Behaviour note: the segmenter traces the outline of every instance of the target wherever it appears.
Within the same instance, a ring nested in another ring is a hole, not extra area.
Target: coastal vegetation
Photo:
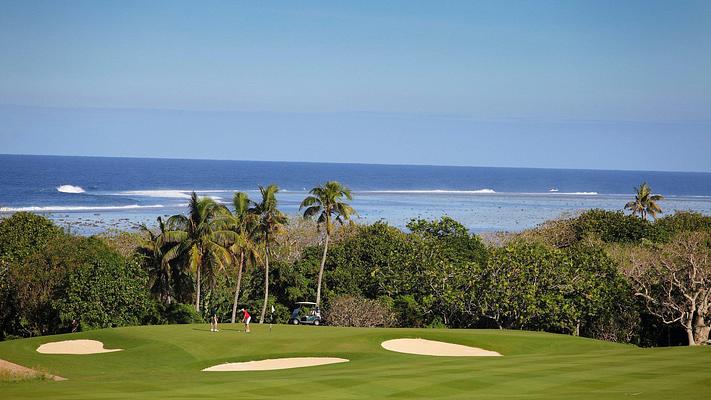
[[[661,213],[662,210],[657,203],[665,198],[660,195],[656,195],[652,194],[650,186],[645,182],[635,189],[636,191],[635,200],[627,203],[624,209],[629,209],[633,215],[639,215],[646,220],[648,215],[650,215],[654,218],[656,218],[657,213]]]
[[[321,186],[316,187],[310,190],[310,195],[306,197],[300,205],[300,209],[304,209],[303,214],[304,218],[316,218],[319,227],[323,226],[325,234],[323,254],[320,265],[317,286],[316,304],[320,304],[321,300],[321,292],[323,272],[326,260],[329,242],[333,229],[334,221],[342,224],[346,221],[350,220],[351,215],[355,213],[354,209],[349,205],[343,201],[343,199],[352,200],[352,196],[350,190],[339,183],[335,181],[330,181]]]
[[[353,199],[349,190],[338,182],[328,182],[311,190],[302,204],[303,216],[287,218],[278,208],[276,185],[260,187],[260,199],[254,202],[244,193],[235,193],[231,207],[192,194],[186,215],[177,215],[137,231],[86,238],[64,232],[43,216],[20,212],[0,221],[0,314],[3,339],[99,328],[143,324],[188,323],[203,320],[214,308],[222,320],[235,322],[237,309],[261,310],[259,321],[266,321],[266,312],[273,307],[271,322],[286,322],[295,301],[317,301],[328,324],[344,326],[434,328],[485,328],[542,331],[648,346],[707,343],[711,308],[711,217],[693,212],[679,212],[656,218],[662,210],[637,196],[645,212],[589,210],[576,216],[549,221],[533,229],[506,236],[494,243],[470,233],[462,224],[446,216],[435,220],[413,219],[404,231],[382,222],[362,226],[348,220],[356,211],[345,201]],[[660,201],[643,184],[647,200]]]

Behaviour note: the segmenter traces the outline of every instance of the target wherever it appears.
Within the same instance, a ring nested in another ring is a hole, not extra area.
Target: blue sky
[[[711,171],[711,2],[662,1],[380,2],[291,1],[277,2],[102,2],[1,2],[0,27],[0,153],[12,153],[425,164]]]

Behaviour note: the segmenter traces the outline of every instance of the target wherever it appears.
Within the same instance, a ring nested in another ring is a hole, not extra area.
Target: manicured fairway
[[[255,325],[250,335],[237,331],[238,326],[222,325],[221,332],[211,333],[208,325],[175,325],[121,328],[20,340],[0,342],[0,358],[68,378],[65,382],[35,381],[0,384],[0,399],[215,399],[303,398],[308,399],[396,398],[569,399],[574,398],[707,399],[711,390],[711,348],[672,348],[646,349],[568,336],[516,331],[476,330],[366,329],[277,325],[269,334],[268,327]],[[444,341],[498,351],[504,357],[432,357],[389,352],[379,345],[384,340],[407,337]],[[255,372],[200,372],[204,368],[221,363],[284,357],[305,357],[309,356],[342,357],[351,362],[306,368]],[[119,352],[90,355],[46,355],[35,352],[39,344],[68,339],[97,339],[107,347],[125,349]]]

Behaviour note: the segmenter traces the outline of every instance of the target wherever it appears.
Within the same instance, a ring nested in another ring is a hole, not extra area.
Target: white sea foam
[[[60,192],[65,193],[78,194],[83,193],[86,191],[84,189],[78,186],[70,185],[61,185],[55,189]]]
[[[111,194],[113,195],[126,196],[134,196],[143,197],[158,198],[181,199],[189,199],[193,190],[162,189],[164,190],[141,190],[123,191]],[[207,197],[217,201],[223,201],[222,197],[214,195],[202,195],[202,193],[216,193],[231,192],[228,190],[196,190],[195,192],[201,197]]]
[[[183,190],[137,190],[133,191],[125,191],[114,193],[115,195],[128,196],[150,197],[161,198],[178,198],[185,199],[190,198],[191,191]]]
[[[135,205],[113,206],[36,206],[14,207],[0,207],[0,212],[19,212],[23,211],[30,212],[49,212],[72,211],[106,211],[119,210],[142,209],[163,208],[164,206],[159,204],[153,205]]]
[[[473,190],[442,190],[438,189],[432,190],[383,190],[361,191],[361,193],[373,193],[396,194],[495,194],[496,190],[486,188],[485,189]]]

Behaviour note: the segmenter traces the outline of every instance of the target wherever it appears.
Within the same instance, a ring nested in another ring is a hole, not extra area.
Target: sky
[[[528,167],[711,171],[711,2],[705,1],[436,1],[357,1],[271,1],[149,1],[61,1],[45,2],[0,0],[0,153],[380,163]]]

